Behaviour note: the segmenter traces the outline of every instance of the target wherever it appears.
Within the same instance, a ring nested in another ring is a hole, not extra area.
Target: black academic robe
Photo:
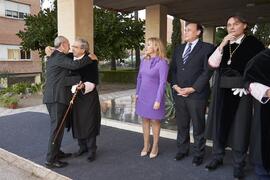
[[[227,145],[238,151],[243,152],[247,150],[249,143],[250,126],[252,114],[252,97],[249,95],[245,95],[241,97],[238,95],[233,95],[232,88],[244,88],[243,74],[246,65],[251,58],[264,49],[264,45],[253,36],[246,36],[238,48],[236,43],[231,45],[231,51],[235,51],[231,59],[231,65],[226,64],[230,58],[229,43],[223,49],[222,61],[219,68],[215,72],[213,88],[207,121],[206,137],[222,144],[225,146]]]
[[[254,118],[252,122],[251,131],[251,136],[250,155],[253,162],[260,165],[264,166],[266,170],[270,171],[270,102],[266,103],[267,104],[262,104],[258,101],[254,99]],[[246,81],[251,82],[257,82],[265,85],[270,87],[270,49],[266,49],[253,58],[247,65],[244,77]]]
[[[101,121],[100,104],[98,92],[96,88],[94,90],[86,94],[83,94],[83,91],[79,91],[77,95],[76,99],[73,105],[72,114],[72,127],[73,137],[79,139],[84,139],[92,137],[98,136],[100,131]],[[81,77],[81,81],[84,82],[89,82],[94,83],[97,87],[99,79],[98,74],[98,65],[97,61],[94,61],[93,63],[82,68],[78,70],[71,72],[74,74],[79,74]]]

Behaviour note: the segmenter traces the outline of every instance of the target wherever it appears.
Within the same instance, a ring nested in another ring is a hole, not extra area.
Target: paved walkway
[[[44,162],[48,136],[49,122],[48,112],[43,104],[38,106],[12,110],[0,108],[0,147],[12,152],[12,153],[0,149],[0,169],[2,166],[8,169],[4,172],[17,175],[11,171],[18,172],[18,176],[12,176],[11,180],[36,178],[51,179],[70,179],[66,177],[78,180],[87,180],[91,179],[100,180],[106,179],[117,180],[138,180],[146,180],[150,179],[167,180],[224,180],[233,179],[232,176],[231,156],[229,151],[224,161],[224,166],[216,171],[211,173],[204,170],[203,165],[198,167],[192,167],[191,163],[193,151],[190,156],[179,162],[172,160],[176,150],[175,143],[176,134],[174,131],[162,130],[161,136],[167,138],[161,138],[160,143],[160,156],[154,160],[147,158],[142,158],[138,156],[142,143],[141,130],[141,126],[102,118],[102,125],[101,134],[98,140],[98,157],[96,162],[88,163],[85,159],[86,157],[67,159],[70,164],[67,168],[61,169],[55,169],[59,174],[47,169],[42,166]],[[69,133],[65,133],[62,145],[63,149],[68,152],[74,152],[78,149],[76,141],[74,141]],[[100,96],[101,100],[111,99],[123,96],[129,96],[135,93],[135,90],[129,90]],[[249,165],[246,170],[247,174],[246,180],[254,180],[255,178],[251,167]],[[210,159],[210,148],[207,148],[206,161]],[[9,176],[0,172],[0,178],[1,180]],[[152,174],[148,172],[156,172]]]

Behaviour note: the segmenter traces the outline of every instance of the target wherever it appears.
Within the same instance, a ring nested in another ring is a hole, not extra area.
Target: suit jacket
[[[185,64],[183,64],[183,60],[182,55],[184,51],[186,44],[182,44],[176,47],[174,53],[172,61],[171,69],[172,77],[172,85],[177,85],[182,88],[189,87],[193,87],[195,90],[195,92],[189,95],[188,98],[195,99],[204,99],[208,97],[210,89],[209,81],[213,72],[209,69],[208,64],[208,59],[214,50],[214,46],[211,44],[203,42],[199,40],[191,52]]]
[[[68,104],[72,94],[71,95],[70,86],[75,84],[79,82],[81,77],[77,76],[71,76],[73,77],[68,76],[69,74],[69,70],[73,70],[78,69],[89,64],[93,62],[91,61],[90,61],[88,56],[84,56],[81,60],[75,61],[74,62],[72,58],[65,54],[56,50],[53,53],[48,59],[46,66],[46,79],[43,99],[43,103],[56,103],[56,102],[69,105]]]

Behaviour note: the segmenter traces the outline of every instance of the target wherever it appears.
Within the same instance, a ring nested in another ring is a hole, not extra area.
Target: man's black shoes
[[[221,166],[222,164],[223,166],[223,160],[221,159],[214,159],[209,162],[211,163],[209,163],[205,166],[206,170],[210,170],[208,171],[213,170],[214,170]]]
[[[58,155],[57,153],[57,158],[60,159],[68,158],[72,156],[72,154],[70,153],[64,153],[63,151],[59,151]]]
[[[201,165],[203,161],[203,157],[199,157],[195,156],[192,161],[193,166],[197,166]]]
[[[87,159],[89,162],[93,162],[96,158],[96,153],[95,152],[91,152],[90,154],[89,152],[89,155]]]
[[[57,160],[53,162],[47,162],[49,161],[45,162],[45,166],[48,168],[63,168],[67,166],[69,164],[66,162],[64,162]]]
[[[73,154],[74,157],[78,157],[88,152],[88,149],[84,148],[81,148],[78,150],[79,151]]]
[[[174,160],[178,161],[183,159],[184,157],[188,156],[188,153],[177,153],[174,159]]]

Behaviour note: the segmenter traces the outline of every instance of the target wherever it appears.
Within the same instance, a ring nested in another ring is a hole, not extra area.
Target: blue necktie
[[[183,56],[183,64],[185,64],[186,63],[189,56],[191,52],[191,49],[192,43],[188,43],[188,47],[185,52]]]

